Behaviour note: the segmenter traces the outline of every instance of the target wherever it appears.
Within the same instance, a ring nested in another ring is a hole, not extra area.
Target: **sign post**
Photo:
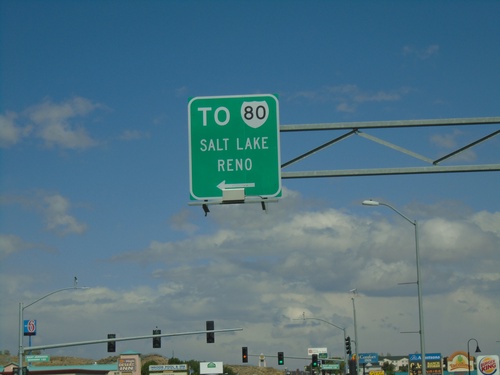
[[[281,193],[281,175],[279,137],[279,110],[277,96],[266,94],[260,95],[209,97],[196,97],[190,100],[188,106],[190,169],[190,200],[203,200],[244,201],[245,197],[257,197],[262,198],[279,197]]]

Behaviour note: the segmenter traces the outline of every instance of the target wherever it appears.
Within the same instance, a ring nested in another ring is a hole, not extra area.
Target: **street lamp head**
[[[475,341],[476,343],[476,347],[475,351],[476,353],[480,353],[481,351],[479,347],[478,342],[475,338],[472,338],[468,340],[467,344],[468,348],[468,353],[469,351],[469,347],[470,341]]]
[[[376,201],[369,199],[371,200],[364,200],[362,203],[362,205],[371,206],[379,206],[380,204],[380,202]]]

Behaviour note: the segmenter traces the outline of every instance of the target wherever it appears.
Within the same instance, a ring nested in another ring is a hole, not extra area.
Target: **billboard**
[[[200,374],[223,374],[223,362],[200,362]]]
[[[441,355],[440,353],[426,353],[425,357],[426,363],[426,370],[427,374],[440,375],[442,374]],[[422,375],[421,363],[422,355],[417,353],[415,354],[410,354],[408,358],[409,358],[409,369],[412,374],[417,375]]]
[[[477,371],[478,375],[499,375],[499,355],[485,355],[483,356],[477,356]]]
[[[473,369],[473,359],[472,355],[469,359],[467,352],[463,351],[457,351],[453,353],[448,357],[448,366],[447,371],[452,372],[466,372]]]

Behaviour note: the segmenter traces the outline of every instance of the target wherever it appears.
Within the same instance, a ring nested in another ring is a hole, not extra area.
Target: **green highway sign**
[[[207,97],[195,97],[188,102],[190,190],[191,200],[207,200],[224,198],[225,193],[237,190],[245,197],[258,197],[267,198],[281,196],[281,176],[279,134],[279,109],[277,96],[262,93],[261,95]]]
[[[340,365],[337,363],[335,364],[324,364],[321,366],[322,370],[336,370],[340,369]]]
[[[27,355],[25,358],[27,362],[46,362],[50,361],[50,356],[46,355]]]

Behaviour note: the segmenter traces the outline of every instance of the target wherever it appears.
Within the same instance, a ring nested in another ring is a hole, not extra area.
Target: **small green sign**
[[[261,95],[210,97],[197,97],[190,100],[188,106],[190,170],[190,196],[192,200],[222,199],[224,190],[243,189],[245,197],[276,197],[281,195],[281,175],[279,137],[279,110],[277,96],[266,94]]]
[[[50,356],[46,355],[28,355],[25,357],[27,362],[46,362],[50,361]]]
[[[321,366],[322,370],[336,370],[340,369],[340,365],[338,364],[324,364]]]

